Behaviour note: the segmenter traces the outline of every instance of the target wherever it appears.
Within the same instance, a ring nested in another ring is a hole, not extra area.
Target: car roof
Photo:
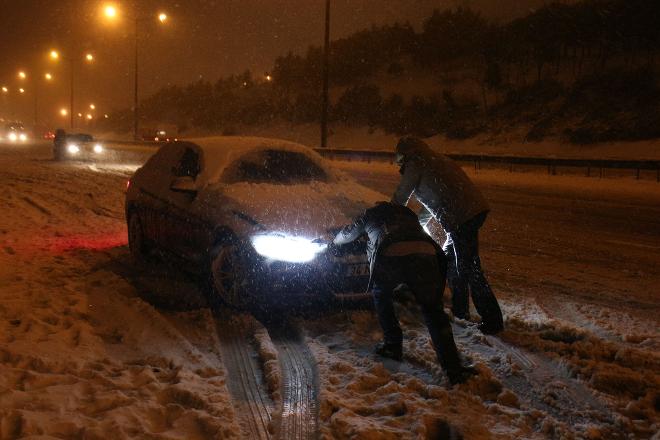
[[[329,169],[322,157],[311,148],[297,143],[279,139],[256,137],[232,136],[221,136],[204,138],[188,139],[184,142],[195,145],[202,152],[202,172],[200,176],[204,185],[218,182],[226,167],[238,158],[250,153],[268,150],[290,151],[304,154],[324,169]]]

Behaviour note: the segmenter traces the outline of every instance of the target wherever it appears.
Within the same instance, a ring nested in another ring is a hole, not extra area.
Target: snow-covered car
[[[22,123],[18,122],[13,122],[5,125],[4,129],[0,135],[0,140],[12,143],[26,143],[29,139],[28,135]]]
[[[105,149],[102,143],[94,139],[92,135],[84,133],[79,133],[75,134],[67,134],[63,142],[54,142],[54,155],[57,160],[75,159],[80,160],[87,160],[101,157],[104,153]]]
[[[365,300],[369,273],[364,240],[339,249],[326,243],[341,226],[385,196],[359,184],[331,166],[329,162],[308,147],[282,140],[240,137],[217,137],[165,144],[128,181],[125,205],[130,251],[138,261],[154,250],[193,271],[209,278],[211,302],[220,300],[239,308],[262,304],[284,304],[293,299],[304,304],[337,300]]]

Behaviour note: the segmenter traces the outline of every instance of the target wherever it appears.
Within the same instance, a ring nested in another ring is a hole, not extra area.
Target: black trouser
[[[379,257],[373,276],[374,285],[373,290],[375,306],[380,324],[383,330],[385,343],[400,346],[403,338],[402,331],[395,313],[393,302],[393,290],[401,284],[406,284],[413,293],[419,304],[435,350],[439,361],[443,369],[448,370],[460,368],[460,361],[456,346],[454,341],[449,319],[443,308],[442,301],[442,294],[445,283],[437,256],[431,255],[408,255],[397,257]]]
[[[485,323],[494,324],[501,324],[503,320],[501,310],[481,267],[478,245],[478,232],[485,220],[488,213],[484,212],[474,217],[459,227],[456,231],[447,233],[447,239],[443,247],[448,260],[447,282],[452,292],[452,310],[455,316],[465,319],[469,317],[469,294],[471,294],[473,302],[477,311]]]

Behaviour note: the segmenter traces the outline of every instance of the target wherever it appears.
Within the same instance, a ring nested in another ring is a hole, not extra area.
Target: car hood
[[[351,180],[341,180],[334,183],[312,182],[307,184],[291,185],[256,184],[240,183],[223,186],[221,191],[222,197],[226,203],[223,209],[231,209],[236,217],[243,222],[251,223],[255,228],[267,232],[275,232],[304,237],[311,239],[324,236],[340,227],[350,223],[358,215],[378,201],[388,199],[384,195],[358,184]]]

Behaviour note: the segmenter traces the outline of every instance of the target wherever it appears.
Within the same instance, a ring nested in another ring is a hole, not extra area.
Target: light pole
[[[62,56],[60,52],[56,50],[51,50],[49,54],[51,60],[56,61],[61,58],[69,63],[70,79],[70,105],[69,109],[70,121],[70,129],[73,130],[75,126],[74,109],[74,95],[75,73],[75,58],[71,56],[67,57]],[[90,53],[85,53],[84,56],[84,60],[88,63],[94,62],[94,56]]]
[[[323,81],[322,100],[321,129],[321,148],[327,148],[328,119],[329,93],[329,57],[330,35],[330,0],[326,0],[325,11],[325,26],[324,45],[322,81]]]
[[[134,23],[134,76],[133,99],[133,133],[136,140],[139,138],[139,34],[140,24],[150,20],[150,16],[139,16],[137,9],[137,1],[134,4],[134,14],[132,18]],[[117,8],[113,5],[106,5],[103,9],[104,14],[107,19],[112,20],[116,19],[119,14]],[[156,15],[157,20],[163,25],[168,19],[167,14],[161,12]]]
[[[18,78],[22,81],[29,81],[33,88],[33,124],[36,131],[38,123],[38,101],[39,83],[38,79],[34,74],[28,77],[28,74],[22,70],[18,72]],[[44,79],[47,83],[53,80],[53,75],[47,72],[44,75]],[[17,90],[22,94],[26,91],[22,87]]]

